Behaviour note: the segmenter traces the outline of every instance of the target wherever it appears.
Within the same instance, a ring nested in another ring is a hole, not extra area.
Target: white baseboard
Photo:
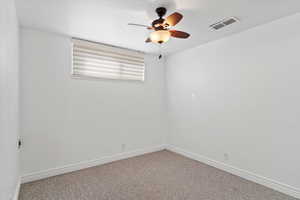
[[[161,146],[157,146],[149,148],[136,150],[117,154],[112,156],[108,156],[97,159],[81,162],[64,166],[45,170],[32,173],[28,174],[26,174],[21,178],[21,182],[24,183],[30,182],[50,177],[67,173],[87,168],[105,164],[108,163],[136,156],[154,152],[166,149],[166,145],[159,145]]]
[[[15,191],[12,197],[12,200],[18,200],[20,188],[21,182],[20,178],[17,183]]]
[[[300,189],[288,185],[256,174],[245,170],[240,169],[230,165],[205,157],[195,153],[189,152],[177,147],[171,145],[167,145],[166,149],[184,156],[198,161],[214,167],[238,176],[256,183],[263,185],[267,187],[294,197],[299,198],[300,198]]]

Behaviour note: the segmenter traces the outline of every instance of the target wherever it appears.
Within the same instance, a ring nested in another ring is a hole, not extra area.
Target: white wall
[[[300,189],[300,104],[300,61],[299,57],[300,47],[300,13],[250,30],[173,55],[167,58],[167,84],[169,109],[172,120],[172,131],[170,135],[170,144],[183,149],[254,173]],[[228,160],[224,158],[224,152],[230,156]]]
[[[18,83],[18,46],[19,48],[18,39],[18,23],[15,8],[14,1],[8,0],[1,0],[0,7],[0,200],[7,200],[12,198],[19,179],[18,156],[17,142],[18,138]]]
[[[125,152],[162,145],[165,141],[165,125],[164,70],[163,61],[158,61],[157,57],[146,56],[146,82],[119,81],[113,80],[94,80],[72,79],[70,75],[71,65],[71,49],[70,38],[63,36],[27,29],[21,29],[21,58],[22,62],[21,79],[21,132],[24,143],[22,151],[22,171],[23,175],[53,168],[113,155],[122,152],[122,144],[126,144]]]

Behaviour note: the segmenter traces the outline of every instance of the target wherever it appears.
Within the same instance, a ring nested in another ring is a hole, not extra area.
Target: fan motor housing
[[[166,13],[167,11],[168,10],[164,7],[158,7],[156,10],[156,12],[161,19]]]

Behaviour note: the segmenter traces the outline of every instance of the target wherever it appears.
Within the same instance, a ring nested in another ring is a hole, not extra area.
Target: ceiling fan
[[[175,12],[164,19],[163,16],[166,14],[167,10],[165,7],[157,7],[156,12],[159,17],[158,19],[154,20],[150,26],[143,25],[139,24],[130,23],[127,25],[131,25],[145,27],[149,30],[153,30],[153,32],[151,32],[149,37],[147,38],[145,42],[147,43],[152,42],[160,44],[166,42],[172,37],[184,39],[189,38],[190,34],[181,31],[173,30],[171,28],[180,22],[183,17],[183,15],[177,12]]]

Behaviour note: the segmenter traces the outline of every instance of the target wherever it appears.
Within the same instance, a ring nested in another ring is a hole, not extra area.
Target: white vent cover
[[[210,28],[214,30],[218,30],[234,23],[238,22],[239,20],[235,17],[232,17],[228,18],[218,22],[211,25],[210,24]]]

